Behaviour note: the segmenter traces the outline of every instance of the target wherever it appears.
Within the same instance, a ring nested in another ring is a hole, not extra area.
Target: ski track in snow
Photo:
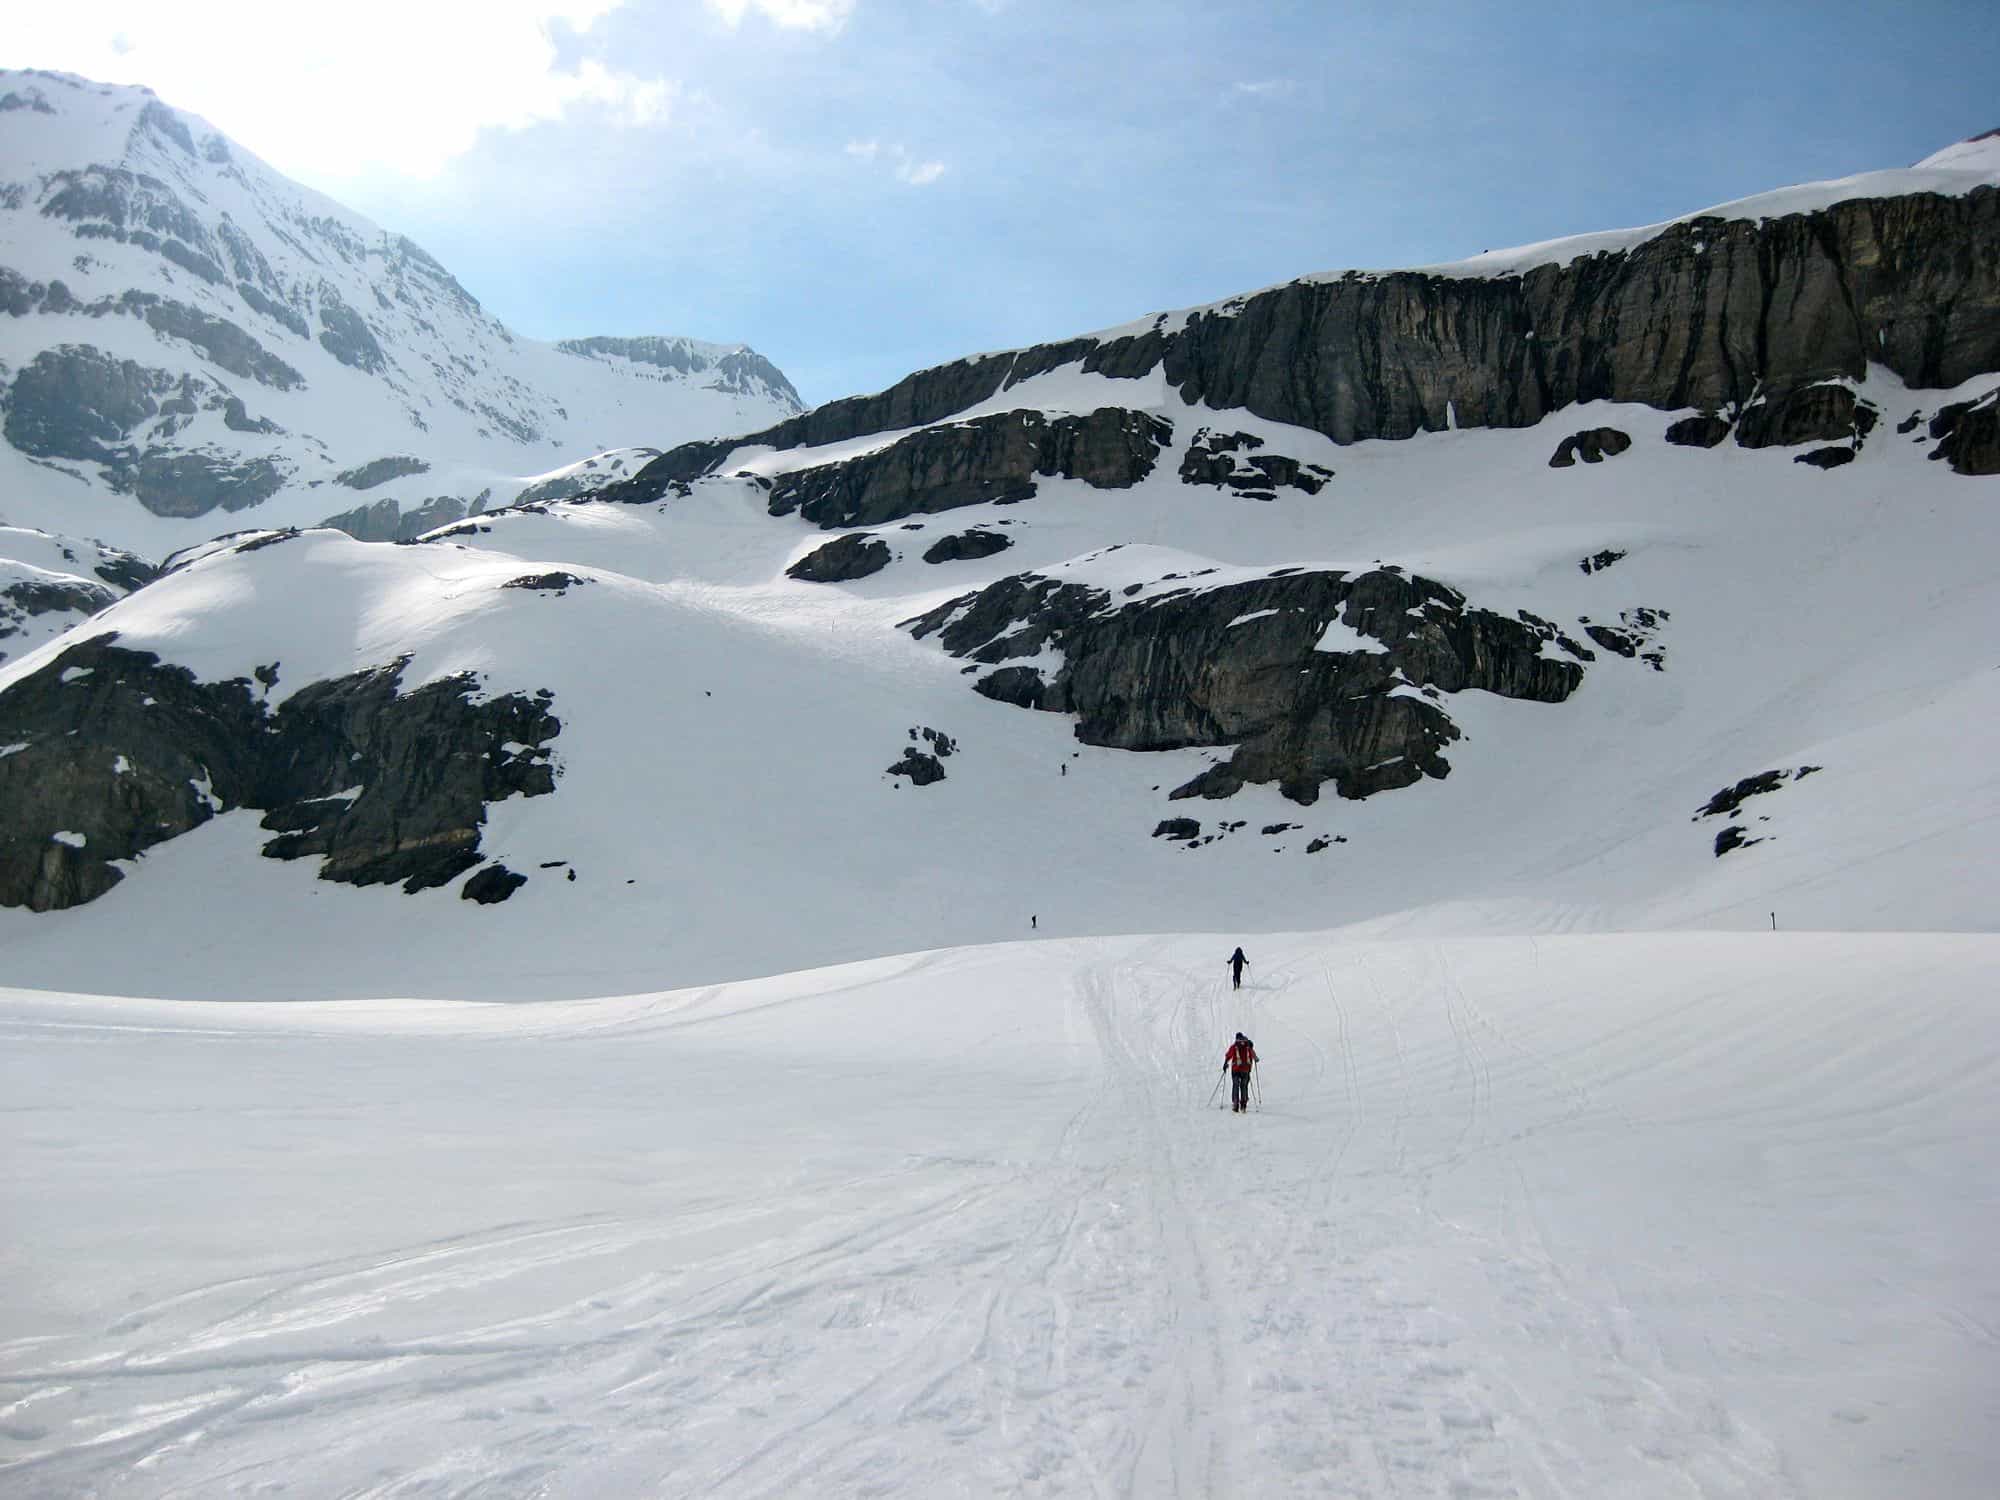
[[[1099,939],[925,956],[821,977],[566,1006],[468,1007],[462,1031],[399,1026],[392,1010],[347,1031],[335,1007],[155,1007],[0,995],[7,1066],[6,1199],[75,1232],[103,1263],[64,1298],[54,1239],[8,1257],[34,1271],[0,1305],[0,1494],[482,1496],[1965,1496],[1991,1453],[1923,1451],[1911,1405],[1943,1400],[1942,1425],[1993,1407],[1996,1307],[1989,1283],[1941,1272],[1893,1293],[1922,1308],[1898,1331],[1859,1326],[1820,1349],[1830,1305],[1890,1293],[1873,1284],[1891,1266],[1935,1265],[1972,1247],[1885,1219],[1833,1235],[1842,1173],[1863,1192],[1943,1151],[1912,1197],[1991,1190],[1952,1182],[1956,1155],[1991,1137],[1997,1028],[1969,995],[1993,948],[1966,939],[1926,973],[1937,1042],[1870,1047],[1886,1016],[1920,1002],[1873,994],[1866,952],[1747,975],[1747,940],[1642,939],[1649,946],[1602,968],[1616,939],[1374,944],[1264,940],[1244,990],[1210,961],[1226,944]],[[562,1212],[473,1223],[485,1203],[448,1164],[443,1208],[428,1200],[421,1149],[457,1119],[500,1183],[539,1173],[569,1184]],[[1261,1107],[1238,1119],[1215,1086],[1223,1042],[1241,1028],[1257,1041]],[[624,1093],[626,1067],[641,1079],[726,1073],[725,1092]],[[633,1136],[690,1138],[680,1170],[649,1170]],[[233,1188],[247,1169],[270,1211],[271,1247]],[[179,1157],[176,1131],[221,1116],[220,1136]],[[118,1225],[73,1180],[134,1201]],[[315,1143],[345,1140],[355,1156],[321,1169]],[[457,1228],[377,1240],[388,1229],[459,1218]],[[1626,997],[1600,994],[1606,973],[1628,973]]]

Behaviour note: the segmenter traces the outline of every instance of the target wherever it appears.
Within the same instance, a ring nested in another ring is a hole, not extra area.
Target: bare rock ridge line
[[[604,498],[644,502],[714,470],[739,446],[809,447],[939,422],[1033,376],[1073,363],[1113,379],[1136,379],[1159,369],[1183,398],[1307,428],[1343,444],[1472,426],[1524,427],[1576,402],[1610,400],[1734,415],[1762,395],[1767,399],[1831,380],[1863,378],[1874,361],[1916,388],[1946,388],[2000,367],[2000,189],[1979,187],[1958,198],[1926,193],[1846,201],[1821,210],[1756,221],[1703,217],[1675,224],[1639,245],[1489,280],[1413,271],[1300,280],[1134,334],[1073,340],[957,362],[914,374],[879,394],[833,402],[749,436],[674,447]]]

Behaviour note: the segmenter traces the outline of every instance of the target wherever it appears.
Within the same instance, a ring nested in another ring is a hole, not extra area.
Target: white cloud
[[[1259,97],[1284,97],[1291,94],[1296,86],[1294,80],[1284,79],[1270,79],[1251,81],[1239,81],[1233,86],[1237,93]]]
[[[851,141],[844,146],[846,155],[865,163],[873,163],[882,158],[897,180],[909,185],[921,187],[933,184],[947,172],[948,168],[944,162],[935,160],[918,161],[905,145],[898,143],[884,144],[875,138],[865,141]]]
[[[855,10],[857,0],[706,0],[707,7],[732,27],[740,25],[747,13],[757,13],[782,28],[834,33],[842,29]]]
[[[622,126],[656,125],[669,118],[678,87],[664,78],[635,76],[591,57],[566,67],[559,58],[553,28],[581,37],[627,0],[347,0],[337,7],[270,5],[267,0],[206,0],[199,6],[162,5],[158,0],[67,0],[59,5],[25,7],[9,21],[9,56],[19,65],[64,69],[103,81],[146,84],[169,103],[202,116],[285,172],[326,182],[383,174],[429,179],[472,146],[483,128],[521,129],[591,107]]]

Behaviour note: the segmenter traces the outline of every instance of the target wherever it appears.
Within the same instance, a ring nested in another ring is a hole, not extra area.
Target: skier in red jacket
[[[1252,1071],[1258,1060],[1254,1047],[1249,1038],[1239,1031],[1230,1047],[1226,1050],[1223,1068],[1231,1075],[1232,1089],[1232,1112],[1247,1112]]]

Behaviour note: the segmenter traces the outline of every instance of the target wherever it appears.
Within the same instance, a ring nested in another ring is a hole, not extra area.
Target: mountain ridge
[[[1499,381],[1490,364],[1411,380],[1400,427],[1348,441],[1306,407],[1339,383],[1334,365],[1277,408],[1249,399],[1261,354],[1227,335],[1263,315],[1212,313],[958,363],[757,432],[572,464],[549,489],[386,549],[315,531],[268,527],[182,552],[167,575],[0,671],[0,884],[24,908],[0,911],[0,944],[23,975],[86,965],[97,989],[139,984],[95,933],[142,931],[154,955],[220,944],[243,993],[277,981],[317,994],[604,993],[744,974],[1038,932],[1481,925],[1479,931],[1763,924],[1775,907],[1812,926],[1990,926],[1974,894],[2000,872],[1975,833],[2000,796],[1975,746],[2000,712],[1985,648],[1996,620],[1989,468],[2000,361],[1952,386],[1924,387],[1993,346],[1987,246],[1950,227],[1994,198],[1981,183],[1956,200],[1925,192],[1717,229],[1705,220],[1640,245],[1498,280],[1333,280],[1262,295],[1268,311],[1381,295],[1454,307],[1521,296],[1528,283],[1602,289],[1637,265],[1718,266],[1780,247],[1809,275],[1719,281],[1755,291],[1764,329],[1729,401],[1700,402],[1697,381],[1604,395],[1618,362],[1566,374],[1584,398],[1481,426],[1449,380]],[[1857,302],[1770,290],[1852,285],[1836,220],[1868,234],[1902,216],[1913,250],[1891,290],[1949,338],[1873,341],[1917,352],[1908,371],[1854,354]],[[422,763],[367,754],[382,715],[431,715],[456,789],[426,805]],[[227,701],[241,774],[197,773],[169,716]],[[297,741],[311,779],[259,778],[264,716]],[[1477,320],[1418,320],[1410,351],[1477,348]],[[538,738],[493,742],[492,705],[547,717]],[[443,872],[406,895],[348,872]],[[1679,350],[1740,348],[1661,317]],[[1680,367],[1635,333],[1641,375]],[[344,470],[354,486],[390,484],[395,463]],[[1215,339],[1199,388],[1177,378]]]
[[[0,184],[0,359],[7,413],[0,462],[6,520],[51,531],[92,531],[159,556],[215,530],[217,517],[245,513],[266,524],[315,524],[344,515],[320,490],[342,472],[397,456],[422,461],[427,479],[374,499],[397,501],[391,539],[508,500],[532,478],[635,439],[701,435],[801,409],[797,393],[773,364],[743,346],[657,336],[540,342],[516,337],[421,246],[280,175],[198,117],[172,109],[149,92],[48,73],[0,72],[0,135],[10,180]]]

